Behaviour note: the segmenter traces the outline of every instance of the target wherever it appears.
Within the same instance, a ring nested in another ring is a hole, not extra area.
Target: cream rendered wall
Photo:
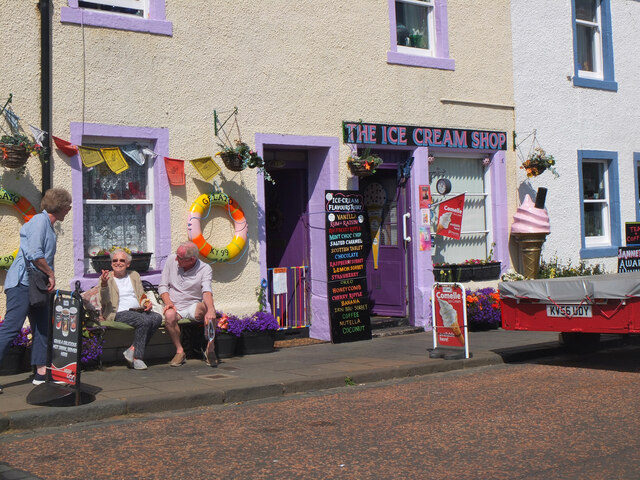
[[[228,111],[237,105],[242,138],[252,145],[256,132],[305,136],[330,136],[342,139],[341,122],[345,120],[513,131],[513,111],[510,16],[508,2],[450,1],[448,7],[450,56],[457,62],[455,72],[386,64],[389,43],[388,1],[355,0],[347,3],[322,0],[290,2],[281,0],[220,2],[196,1],[188,3],[166,0],[166,17],[174,24],[172,37],[60,23],[60,6],[67,2],[57,2],[53,20],[54,62],[53,117],[55,135],[69,139],[69,123],[80,122],[169,128],[171,157],[187,160],[218,152],[213,126],[213,110]],[[224,169],[220,179],[223,189],[243,206],[249,222],[250,251],[247,266],[219,264],[213,266],[217,309],[243,314],[255,310],[255,289],[260,282],[257,246],[256,171],[231,172]],[[33,7],[0,5],[1,26],[15,22],[12,29],[10,56],[0,57],[0,66],[12,74],[0,76],[0,93],[11,91],[22,102],[15,108],[38,124],[39,16]],[[188,162],[186,187],[172,187],[171,207],[166,217],[171,221],[173,249],[186,238],[186,211],[198,194],[207,191],[204,182]],[[67,285],[72,277],[71,215],[64,223],[58,243],[56,269],[60,285]],[[54,185],[71,188],[69,160],[54,150]],[[230,238],[228,222],[221,220],[220,227],[211,228],[211,244],[226,244]],[[348,173],[345,162],[350,148],[341,145],[341,188],[347,188]],[[508,149],[508,190],[514,191],[516,177],[512,150]],[[39,179],[26,188],[36,202]],[[443,98],[479,104],[441,102]]]
[[[560,178],[555,179],[548,171],[535,179],[527,179],[524,170],[518,169],[519,196],[521,201],[527,193],[535,192],[541,186],[549,189],[546,204],[550,216],[551,230],[543,249],[543,258],[549,259],[556,255],[565,262],[571,260],[574,265],[580,260],[581,236],[579,187],[577,150],[602,150],[618,152],[622,232],[624,239],[624,221],[636,221],[636,204],[635,169],[633,165],[633,152],[640,152],[637,134],[640,129],[640,100],[638,96],[637,23],[640,18],[640,5],[636,2],[611,0],[615,78],[618,83],[618,92],[574,87],[571,78],[573,74],[573,41],[570,0],[538,2],[535,14],[531,12],[530,3],[522,0],[513,0],[511,8],[513,45],[517,143],[535,129],[542,148],[555,157]],[[617,271],[617,261],[615,257],[588,259],[587,264],[604,263],[608,271]],[[521,145],[525,157],[530,146],[528,141]]]

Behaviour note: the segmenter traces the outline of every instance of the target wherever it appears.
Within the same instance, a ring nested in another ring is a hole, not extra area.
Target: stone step
[[[413,326],[407,325],[409,326],[399,326],[384,328],[376,329],[372,329],[372,337],[375,338],[391,336],[405,335],[410,334],[419,333],[424,331],[424,327],[419,327]]]
[[[372,330],[384,329],[403,326],[409,326],[409,319],[405,317],[391,317],[375,316],[370,317],[371,326]]]

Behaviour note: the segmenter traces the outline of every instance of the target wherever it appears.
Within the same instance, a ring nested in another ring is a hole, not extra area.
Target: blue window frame
[[[165,0],[68,0],[68,7],[61,7],[61,22],[108,28],[172,36],[172,22],[165,20]],[[132,5],[136,8],[124,8]]]
[[[388,0],[390,21],[390,49],[387,55],[387,63],[438,69],[455,70],[455,61],[449,57],[448,27],[447,14],[447,0]]]
[[[583,150],[578,152],[578,167],[581,231],[581,258],[587,258],[615,256],[621,243],[621,229],[618,170],[618,152]]]
[[[572,0],[573,45],[574,53],[574,71],[573,82],[575,86],[613,91],[617,91],[618,87],[614,74],[614,63],[610,0]]]

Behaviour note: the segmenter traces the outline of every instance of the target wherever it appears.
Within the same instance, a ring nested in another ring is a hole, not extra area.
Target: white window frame
[[[429,39],[429,49],[414,47],[404,46],[397,44],[397,52],[414,55],[418,55],[432,57],[436,56],[435,13],[435,0],[395,0],[396,4],[400,3],[413,5],[427,9],[427,31]],[[397,32],[397,18],[395,27]]]
[[[609,162],[605,160],[586,158],[581,162],[583,166],[581,182],[584,182],[584,164],[599,164],[603,166],[603,176],[601,180],[604,192],[604,199],[582,199],[583,207],[583,215],[585,214],[584,209],[584,205],[595,204],[604,205],[601,211],[602,217],[603,235],[595,236],[587,236],[586,231],[584,236],[585,248],[590,248],[594,247],[607,246],[611,245],[611,233],[610,229],[611,221],[611,206],[610,202],[611,196],[611,192],[609,186]]]
[[[149,0],[79,0],[86,2],[100,5],[124,8],[133,9],[137,10],[142,12],[142,18],[149,18]],[[109,14],[114,14],[127,15],[126,13],[120,12],[103,12]],[[86,6],[82,8],[92,9],[90,7],[86,7]]]
[[[603,53],[602,30],[601,0],[594,0],[596,3],[596,22],[588,21],[579,19],[576,14],[575,23],[576,21],[576,33],[578,25],[593,28],[595,32],[594,38],[592,38],[592,46],[594,57],[593,59],[594,65],[593,71],[590,71],[579,69],[578,72],[579,77],[601,80],[604,78],[603,67]],[[577,48],[581,48],[578,41]],[[580,57],[579,51],[577,56]]]

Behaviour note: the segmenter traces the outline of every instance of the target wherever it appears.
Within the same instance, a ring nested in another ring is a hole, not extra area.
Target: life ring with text
[[[37,213],[35,209],[26,199],[26,198],[14,193],[8,191],[1,187],[0,188],[0,204],[5,204],[11,206],[21,214],[24,223],[28,222]],[[0,255],[0,268],[9,268],[18,254],[19,249],[16,249],[12,254],[6,255]]]
[[[189,239],[196,244],[201,255],[212,261],[221,262],[229,261],[241,253],[246,244],[248,227],[243,211],[236,201],[224,193],[214,193],[212,194],[202,194],[194,201],[190,208],[187,227]],[[200,223],[204,213],[209,211],[211,206],[221,207],[229,213],[234,225],[234,235],[230,243],[225,248],[216,248],[211,246],[205,239],[202,232]]]

